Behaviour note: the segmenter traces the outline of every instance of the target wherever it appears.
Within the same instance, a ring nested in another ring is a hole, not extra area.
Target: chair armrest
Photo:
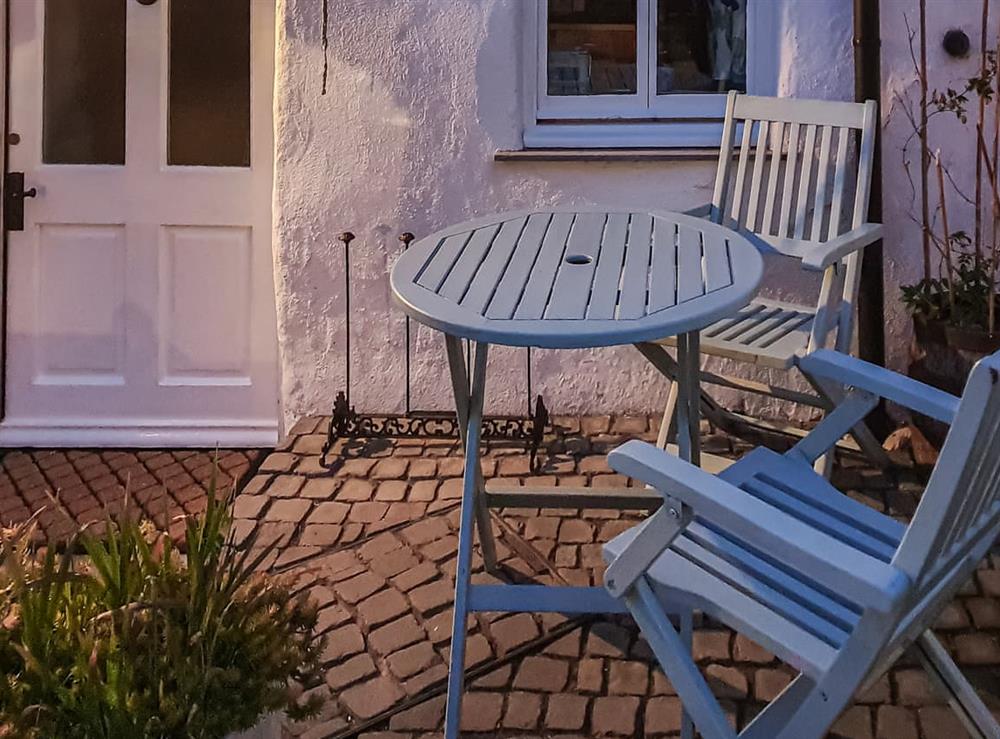
[[[806,270],[822,271],[851,253],[858,251],[871,244],[883,238],[884,228],[882,224],[866,224],[828,241],[818,245],[803,256],[802,265]]]
[[[801,371],[810,376],[821,378],[843,385],[867,391],[935,419],[949,424],[953,422],[960,402],[959,398],[908,377],[842,353],[827,349],[820,349],[798,359],[797,364]]]
[[[748,545],[796,568],[809,578],[861,605],[888,613],[901,602],[909,589],[910,579],[899,569],[868,555],[756,498],[713,475],[645,442],[631,441],[610,452],[608,459],[609,465],[618,472],[650,485],[666,496],[675,498],[690,506],[696,515],[722,528],[745,541]]]

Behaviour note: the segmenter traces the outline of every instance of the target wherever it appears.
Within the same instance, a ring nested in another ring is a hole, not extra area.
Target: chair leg
[[[665,406],[660,426],[656,443],[657,447],[661,449],[665,449],[669,440],[670,430],[675,417],[676,410],[679,394],[679,384],[674,380],[670,380],[670,385],[667,402]]]
[[[770,703],[749,723],[740,735],[740,739],[772,739],[777,736],[808,695],[815,689],[815,683],[805,676],[800,674]]]
[[[693,632],[694,612],[690,607],[686,607],[681,610],[679,617],[679,636],[689,655],[692,655],[693,645]],[[688,712],[687,708],[682,705],[681,728],[681,739],[694,739],[695,733],[695,728],[693,720]]]
[[[678,363],[666,350],[663,346],[653,343],[640,343],[634,345],[657,370],[671,381],[676,383],[681,374],[681,369]],[[736,423],[732,414],[721,407],[704,389],[699,389],[699,395],[700,411],[702,416],[706,418],[717,427],[728,430],[734,427]]]
[[[704,739],[736,739],[737,735],[730,726],[725,715],[694,662],[691,655],[682,638],[670,623],[648,581],[643,577],[638,580],[635,585],[624,597],[628,608],[682,702]]]
[[[863,422],[855,426],[850,433],[866,456],[874,463],[882,468],[888,468],[892,466],[892,462],[874,435]],[[844,394],[842,389],[831,384],[812,377],[803,372],[806,379],[826,402],[829,409],[835,408],[843,399]]]
[[[1000,725],[933,633],[928,629],[917,640],[916,645],[922,664],[929,677],[974,739],[1000,739]]]

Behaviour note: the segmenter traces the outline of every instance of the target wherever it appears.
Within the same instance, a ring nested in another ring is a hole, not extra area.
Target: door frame
[[[282,411],[280,346],[277,330],[277,306],[274,305],[276,382],[275,388],[276,424],[251,425],[205,424],[199,428],[157,420],[148,424],[134,422],[120,429],[108,424],[102,426],[58,425],[34,426],[19,424],[16,428],[4,423],[7,412],[7,328],[9,270],[8,265],[8,232],[6,228],[3,196],[9,158],[10,134],[9,106],[12,82],[10,72],[10,17],[12,0],[0,0],[0,79],[3,83],[0,98],[0,116],[3,139],[0,151],[0,416],[0,447],[103,447],[141,448],[274,447],[284,434],[284,416]],[[271,14],[272,29],[270,75],[271,147],[272,155],[276,149],[277,132],[273,112],[276,78],[278,17],[276,7]],[[268,236],[272,274],[271,294],[276,303],[274,260],[275,241],[274,218],[274,169],[272,161],[269,206],[271,213],[271,227]]]
[[[3,140],[0,146],[0,425],[6,416],[6,386],[7,308],[8,282],[6,213],[4,208],[9,140],[9,118],[8,114],[10,93],[9,65],[9,38],[10,0],[4,0],[0,15],[0,80],[2,80],[2,94],[0,94],[0,116]]]

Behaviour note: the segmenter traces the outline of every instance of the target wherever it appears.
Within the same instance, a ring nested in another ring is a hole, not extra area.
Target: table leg
[[[466,626],[469,602],[473,538],[477,499],[482,497],[480,487],[482,476],[479,455],[486,374],[488,344],[476,343],[471,390],[463,390],[460,383],[456,383],[456,399],[460,415],[463,404],[466,410],[465,445],[465,462],[458,548],[452,632],[445,723],[445,739],[457,739],[460,726],[462,696],[464,688],[464,666]],[[459,340],[447,337],[450,360],[453,356],[452,343]],[[458,344],[459,356],[462,348]]]
[[[700,331],[693,331],[679,337],[679,347],[683,346],[683,351],[679,348],[678,359],[684,377],[680,392],[684,394],[687,408],[686,419],[686,431],[688,438],[688,456],[683,458],[697,466],[701,464],[700,443],[700,398],[701,394],[700,375]]]
[[[676,416],[678,453],[680,457],[700,466],[700,407],[706,403],[706,412],[712,412],[713,403],[702,394],[700,382],[700,336],[698,332],[691,332],[677,337],[677,362],[673,359],[661,345],[650,343],[641,343],[634,345],[663,375],[676,384]]]
[[[467,427],[469,415],[470,387],[467,366],[462,347],[462,340],[453,336],[445,335],[446,346],[457,413],[457,422],[462,443],[468,460]],[[489,511],[486,503],[485,484],[477,453],[476,470],[477,474],[476,493],[474,497],[475,513],[482,555],[486,569],[491,572],[496,570],[495,545]]]

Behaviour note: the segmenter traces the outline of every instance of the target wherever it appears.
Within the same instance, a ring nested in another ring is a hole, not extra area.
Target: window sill
[[[723,127],[722,121],[688,120],[646,122],[636,121],[609,120],[598,122],[563,121],[559,122],[538,122],[526,127],[523,136],[524,149],[537,149],[624,150],[669,149],[686,150],[708,148],[717,150],[722,139]]]
[[[704,147],[706,148],[647,148],[623,149],[538,148],[515,150],[498,150],[494,155],[494,161],[499,162],[638,162],[717,161],[719,155],[718,148]]]

